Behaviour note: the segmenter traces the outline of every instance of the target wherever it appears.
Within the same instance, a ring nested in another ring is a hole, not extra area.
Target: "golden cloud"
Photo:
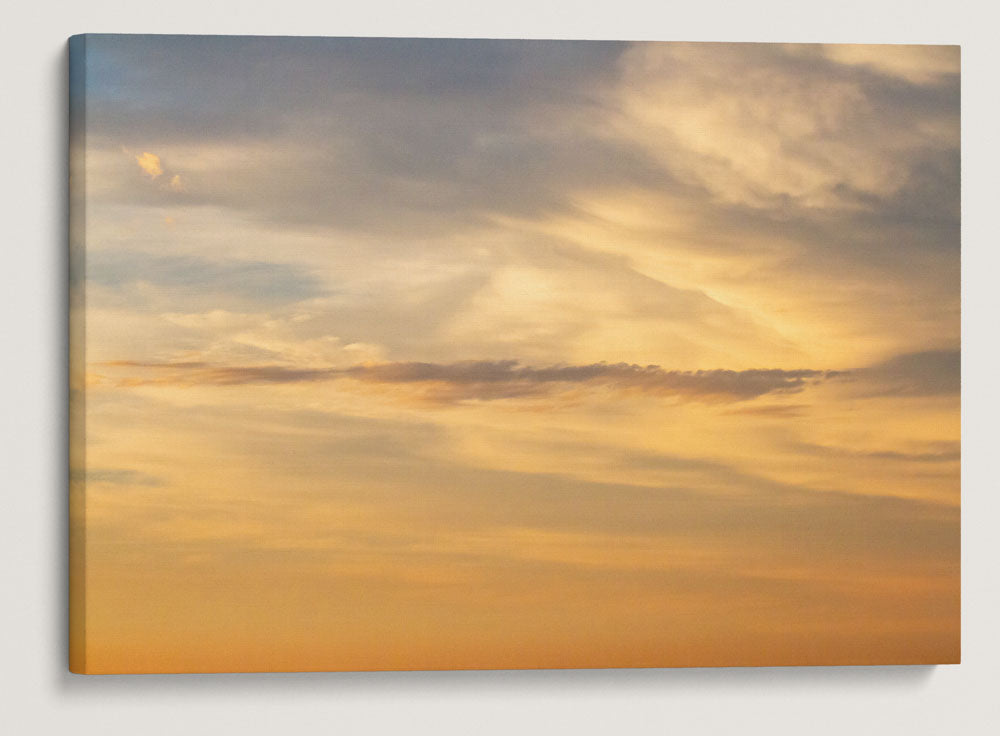
[[[162,175],[163,171],[159,157],[153,153],[147,152],[143,152],[142,154],[135,157],[136,161],[145,174],[147,174],[150,178],[155,179]]]

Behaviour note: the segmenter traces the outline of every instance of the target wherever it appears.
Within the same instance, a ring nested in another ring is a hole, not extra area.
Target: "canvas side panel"
[[[69,244],[69,383],[69,595],[69,669],[75,673],[86,673],[86,544],[85,484],[86,479],[85,412],[85,243],[86,227],[85,184],[86,36],[78,35],[69,39]]]

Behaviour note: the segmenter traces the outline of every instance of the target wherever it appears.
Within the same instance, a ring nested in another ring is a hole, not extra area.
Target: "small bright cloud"
[[[170,180],[169,185],[169,189],[176,192],[180,192],[184,191],[184,187],[181,178],[179,174],[175,174]]]
[[[163,170],[161,165],[160,158],[155,154],[148,152],[144,152],[140,155],[135,157],[137,162],[140,167],[150,178],[155,179],[163,174]]]

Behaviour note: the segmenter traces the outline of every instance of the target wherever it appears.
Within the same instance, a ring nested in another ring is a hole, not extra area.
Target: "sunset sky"
[[[960,236],[959,49],[952,47],[133,36],[88,36],[71,49],[73,246],[86,249],[70,283],[86,337],[74,342],[74,397],[84,422],[72,452],[77,582],[75,671],[117,672],[939,663],[959,661],[960,339]]]

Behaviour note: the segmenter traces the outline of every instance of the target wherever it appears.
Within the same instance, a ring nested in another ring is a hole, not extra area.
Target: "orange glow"
[[[106,70],[88,77],[87,137],[74,137],[74,181],[85,181],[86,212],[75,202],[72,242],[83,251],[72,292],[72,671],[89,673],[950,663],[960,659],[960,446],[958,238],[958,54],[955,48],[684,44],[496,43],[482,59],[464,46],[371,41],[370,54],[342,39],[279,39],[263,59],[254,44],[214,46],[211,38],[96,36],[86,42],[120,78],[109,92]]]

